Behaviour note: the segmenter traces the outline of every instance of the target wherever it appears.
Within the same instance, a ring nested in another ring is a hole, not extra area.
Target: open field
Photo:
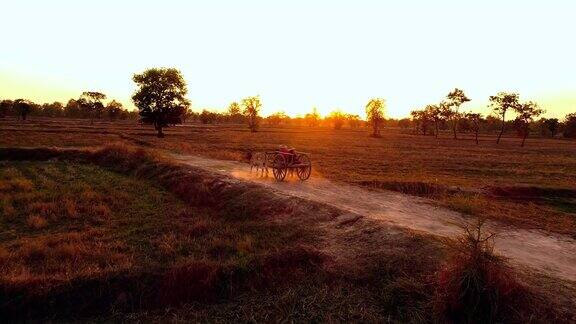
[[[352,218],[346,213],[292,197],[282,197],[256,186],[227,179],[221,176],[159,160],[145,152],[116,146],[94,152],[43,150],[21,151],[18,155],[2,156],[0,178],[2,201],[0,304],[5,318],[21,319],[24,313],[28,318],[164,320],[168,316],[174,320],[245,321],[375,321],[426,322],[442,318],[445,294],[450,294],[450,284],[436,281],[436,273],[451,273],[460,263],[444,266],[446,251],[437,239],[364,219]],[[495,317],[512,321],[570,321],[572,303],[569,285],[519,272],[513,276],[523,278],[521,285],[504,273],[495,281],[505,305]],[[452,320],[462,319],[457,311]],[[528,282],[538,289],[527,288]]]
[[[263,127],[259,133],[251,133],[242,125],[185,125],[168,129],[166,139],[157,139],[151,126],[141,126],[132,122],[98,123],[91,127],[86,120],[38,119],[21,124],[13,120],[3,121],[0,125],[0,145],[7,147],[16,146],[95,146],[118,141],[145,147],[170,150],[175,152],[199,154],[216,158],[244,161],[249,151],[270,150],[282,143],[312,154],[315,176],[378,189],[387,189],[431,198],[440,205],[468,214],[490,218],[519,227],[541,229],[576,236],[576,141],[529,138],[525,148],[518,147],[519,139],[513,136],[505,137],[500,145],[496,145],[494,136],[481,136],[480,145],[476,146],[469,136],[462,134],[463,139],[451,140],[449,133],[439,139],[402,133],[398,130],[385,130],[381,139],[369,138],[366,130],[340,130],[291,127]]]

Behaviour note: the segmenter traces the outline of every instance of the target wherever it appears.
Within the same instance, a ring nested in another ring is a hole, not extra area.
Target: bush
[[[439,317],[450,322],[463,323],[519,322],[523,314],[532,311],[529,306],[531,293],[517,281],[514,273],[501,257],[495,255],[493,251],[494,241],[494,234],[482,234],[483,221],[479,221],[477,225],[471,228],[466,228],[466,233],[456,241],[452,248],[453,254],[448,263],[439,271],[437,279],[437,288],[434,307]]]

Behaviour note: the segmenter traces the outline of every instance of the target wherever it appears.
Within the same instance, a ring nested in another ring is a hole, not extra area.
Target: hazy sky
[[[252,95],[261,95],[265,114],[282,109],[291,115],[307,113],[316,105],[322,114],[337,108],[363,115],[364,106],[371,97],[384,97],[387,101],[389,114],[394,117],[406,116],[411,109],[437,102],[454,87],[462,88],[472,100],[463,109],[485,109],[488,96],[502,90],[519,92],[522,99],[539,101],[551,116],[561,117],[576,108],[576,1],[447,1],[303,1],[123,1],[119,0],[63,1],[0,0],[0,98],[26,97],[38,102],[59,100],[64,102],[86,90],[101,91],[131,107],[130,97],[134,89],[132,75],[149,67],[163,66],[180,68],[188,83],[193,109],[223,108],[233,101]]]

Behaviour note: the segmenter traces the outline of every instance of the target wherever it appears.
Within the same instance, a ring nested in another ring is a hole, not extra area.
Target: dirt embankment
[[[318,178],[305,182],[294,181],[284,182],[276,182],[269,178],[256,176],[247,165],[239,162],[215,160],[191,155],[171,155],[174,159],[188,165],[223,174],[250,183],[262,185],[282,195],[297,197],[313,202],[320,203],[373,221],[443,237],[454,237],[462,233],[462,228],[475,219],[447,209],[436,207],[427,200],[390,191],[375,191]],[[508,258],[516,265],[525,266],[548,275],[576,282],[576,253],[576,241],[572,238],[536,230],[517,229],[491,221],[486,224],[486,230],[496,233],[496,251]]]

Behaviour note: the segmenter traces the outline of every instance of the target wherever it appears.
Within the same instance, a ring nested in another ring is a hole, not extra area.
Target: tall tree
[[[367,120],[371,123],[373,131],[371,137],[381,137],[380,133],[380,129],[385,117],[385,100],[381,98],[372,98],[367,104],[365,108],[366,110]]]
[[[252,97],[248,97],[242,100],[243,112],[248,121],[248,126],[251,132],[257,132],[259,125],[259,119],[260,119],[259,115],[261,107],[261,104],[259,96],[254,96]]]
[[[448,100],[447,105],[453,109],[451,116],[452,122],[453,135],[454,139],[457,139],[457,133],[458,125],[461,114],[459,113],[459,109],[462,104],[471,100],[465,95],[463,90],[456,88],[448,94],[447,97]]]
[[[469,112],[465,114],[466,119],[469,121],[475,134],[475,141],[478,146],[479,142],[478,136],[480,128],[480,124],[482,120],[482,114],[478,113]]]
[[[83,105],[88,111],[90,118],[90,123],[93,124],[94,117],[100,118],[102,112],[104,108],[102,101],[106,99],[106,95],[99,92],[95,92],[89,91],[87,92],[83,92],[80,98]]]
[[[24,99],[16,99],[13,104],[13,108],[17,114],[19,118],[23,121],[25,121],[30,113],[32,109],[32,104],[33,103],[28,100]]]
[[[523,147],[526,139],[529,133],[529,127],[531,122],[533,122],[534,117],[540,116],[544,111],[543,109],[540,109],[537,103],[530,101],[529,102],[518,104],[515,108],[516,113],[518,114],[516,118],[516,124],[518,125],[522,138],[521,146]]]
[[[490,105],[492,108],[494,113],[500,117],[502,123],[500,131],[498,135],[496,143],[498,144],[504,132],[506,123],[505,119],[507,111],[511,109],[515,111],[519,104],[519,96],[517,93],[513,93],[499,92],[497,95],[489,97]]]
[[[163,129],[176,124],[181,124],[183,117],[191,103],[185,98],[187,91],[186,83],[180,71],[174,68],[151,68],[140,74],[133,75],[133,81],[137,84],[138,88],[131,98],[139,111],[142,123],[153,124],[159,138],[164,137]]]
[[[230,121],[234,123],[241,123],[243,118],[242,113],[241,106],[236,102],[232,102],[228,107],[227,112],[227,116]]]

